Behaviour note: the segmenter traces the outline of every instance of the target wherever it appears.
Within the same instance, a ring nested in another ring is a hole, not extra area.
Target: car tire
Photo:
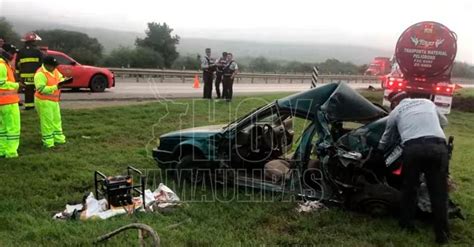
[[[90,88],[92,92],[104,92],[107,87],[108,83],[107,77],[103,75],[99,74],[93,76],[90,82]]]
[[[178,183],[178,184],[189,183],[193,185],[205,183],[208,179],[210,173],[205,169],[207,166],[202,155],[195,154],[195,155],[191,154],[187,154],[180,157],[176,165],[175,173],[174,177]]]

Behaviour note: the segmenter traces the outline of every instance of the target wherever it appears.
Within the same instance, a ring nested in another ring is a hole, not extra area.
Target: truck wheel
[[[103,75],[96,75],[94,76],[93,76],[90,83],[90,87],[91,91],[96,92],[103,92],[107,88],[108,82],[107,78]]]

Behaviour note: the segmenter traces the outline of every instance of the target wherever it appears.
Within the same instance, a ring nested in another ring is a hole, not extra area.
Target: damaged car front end
[[[289,193],[311,199],[338,204],[354,210],[362,211],[374,215],[395,214],[398,210],[400,196],[401,166],[401,148],[399,140],[394,140],[382,159],[376,157],[375,150],[384,131],[388,113],[385,109],[369,101],[345,83],[331,83],[279,99],[248,114],[224,126],[209,126],[169,133],[160,137],[160,144],[152,153],[161,169],[178,173],[185,170],[186,177],[192,181],[201,181],[199,170],[207,170],[215,182],[230,183],[266,190]],[[430,213],[429,201],[425,200],[427,192],[422,185],[419,196],[419,208],[421,212]],[[305,121],[300,136],[296,138],[294,124]],[[459,208],[450,201],[450,214],[461,216]]]

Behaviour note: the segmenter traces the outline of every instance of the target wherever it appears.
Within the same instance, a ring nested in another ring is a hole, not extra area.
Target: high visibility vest
[[[4,105],[18,103],[20,100],[19,96],[16,89],[1,89],[0,87],[0,105]],[[13,70],[8,63],[7,63],[2,59],[0,59],[0,64],[4,64],[7,69],[7,81],[11,82],[15,82],[15,78]]]
[[[56,68],[53,72],[54,77],[53,75],[52,77],[51,73],[45,70],[42,67],[38,69],[36,73],[42,73],[46,76],[47,80],[47,85],[45,86],[53,86],[57,85],[60,81],[60,74],[58,70]],[[43,100],[48,100],[52,101],[59,102],[60,98],[60,90],[58,89],[51,94],[45,94],[41,93],[38,89],[35,93],[35,97],[36,97]]]

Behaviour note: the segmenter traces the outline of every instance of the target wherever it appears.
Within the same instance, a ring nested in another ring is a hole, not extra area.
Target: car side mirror
[[[77,63],[75,61],[71,61],[69,64],[73,66],[75,66]]]

